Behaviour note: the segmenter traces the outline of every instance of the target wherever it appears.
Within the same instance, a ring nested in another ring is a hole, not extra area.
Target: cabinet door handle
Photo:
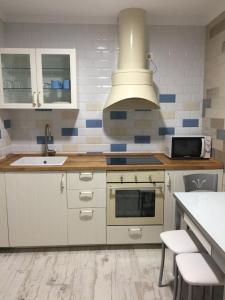
[[[32,97],[32,104],[35,108],[37,104],[37,94],[34,90]]]
[[[169,173],[168,174],[168,180],[167,187],[170,191],[171,189],[171,177]]]
[[[80,210],[80,218],[92,218],[93,216],[93,210]]]
[[[65,187],[65,176],[66,175],[62,174],[61,181],[61,191],[63,191]]]
[[[130,235],[136,235],[141,236],[142,234],[142,228],[129,228],[128,231]]]
[[[83,191],[79,192],[79,198],[82,200],[89,200],[93,198],[93,192],[89,191]]]
[[[41,92],[39,91],[37,95],[37,106],[40,107],[41,105],[40,98]]]
[[[91,172],[86,172],[84,173],[85,172],[80,173],[79,177],[80,179],[81,180],[92,180],[93,178],[93,173]]]

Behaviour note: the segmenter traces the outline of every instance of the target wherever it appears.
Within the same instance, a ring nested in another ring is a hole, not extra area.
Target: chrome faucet
[[[50,150],[48,146],[48,142],[51,141],[52,136],[51,135],[51,131],[50,126],[51,125],[47,124],[45,126],[45,142],[44,155],[47,156],[53,156],[57,153],[56,152],[55,150]]]

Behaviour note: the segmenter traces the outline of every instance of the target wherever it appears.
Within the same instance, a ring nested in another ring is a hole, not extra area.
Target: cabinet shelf
[[[30,70],[30,67],[3,67],[2,70]]]
[[[31,88],[3,88],[3,90],[31,90]]]

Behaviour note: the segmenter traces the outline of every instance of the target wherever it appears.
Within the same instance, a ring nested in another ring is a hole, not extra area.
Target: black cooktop
[[[147,156],[111,156],[107,157],[107,165],[145,165],[161,165],[162,163],[161,161],[154,156],[150,155],[149,156],[145,155]]]

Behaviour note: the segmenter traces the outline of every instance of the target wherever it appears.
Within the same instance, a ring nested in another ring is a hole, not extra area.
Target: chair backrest
[[[187,175],[183,177],[184,179],[185,192],[198,191],[212,191],[216,192],[217,191],[218,181],[218,174],[206,174],[200,173],[202,174],[193,174]]]

